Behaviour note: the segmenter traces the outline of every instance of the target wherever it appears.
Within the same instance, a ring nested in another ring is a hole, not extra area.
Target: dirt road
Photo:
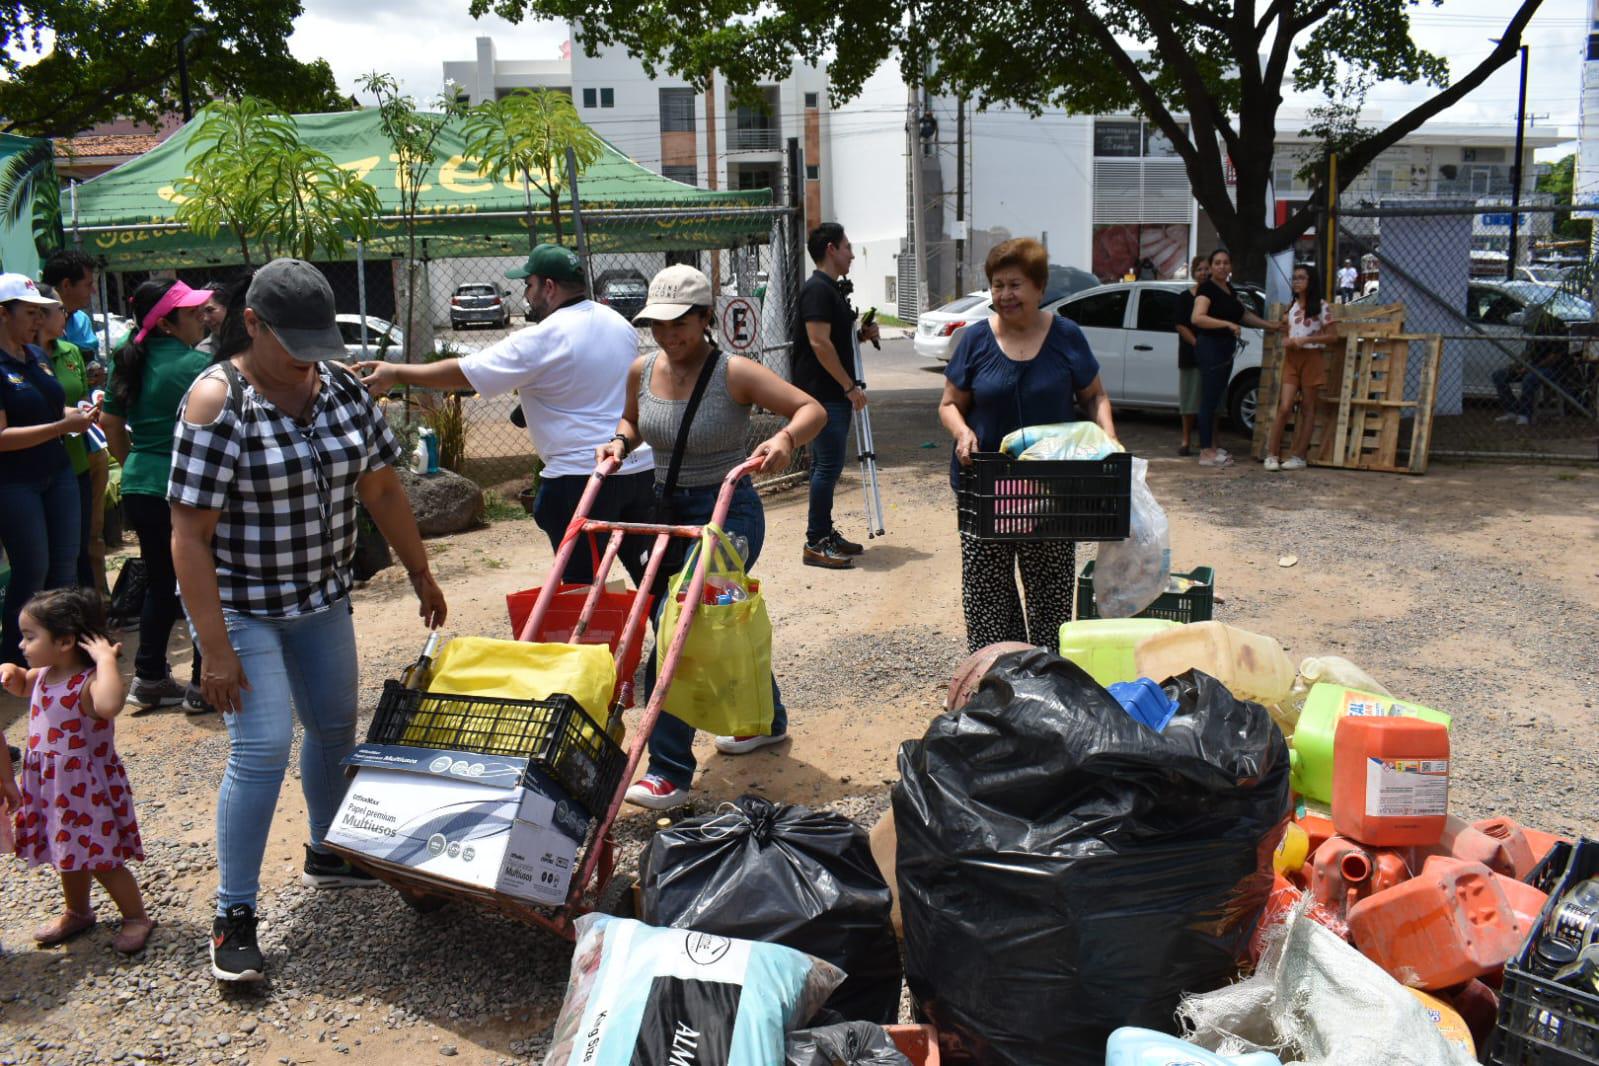
[[[1126,415],[1122,439],[1151,461],[1150,484],[1172,519],[1174,565],[1216,568],[1221,620],[1277,636],[1295,657],[1327,651],[1352,658],[1398,693],[1456,715],[1453,808],[1469,817],[1501,812],[1554,831],[1594,833],[1599,827],[1593,679],[1599,676],[1598,472],[1584,468],[1438,465],[1423,479],[1322,471],[1269,475],[1253,464],[1213,473],[1174,456],[1174,419]],[[263,876],[262,936],[273,978],[259,990],[220,993],[206,974],[204,942],[214,884],[212,808],[227,745],[218,720],[165,713],[120,721],[117,740],[129,765],[150,857],[140,870],[162,925],[142,960],[116,958],[105,928],[58,951],[33,951],[27,934],[59,905],[55,875],[5,859],[0,938],[17,954],[0,965],[0,1062],[375,1062],[422,1054],[496,1064],[537,1058],[563,992],[569,950],[550,937],[458,907],[421,919],[386,891],[318,894],[297,885],[304,809],[292,774],[281,800]],[[701,741],[700,809],[751,791],[874,818],[894,777],[897,746],[940,710],[944,686],[964,650],[954,518],[947,481],[948,445],[933,413],[936,378],[907,363],[895,366],[874,406],[889,530],[849,573],[801,567],[804,492],[769,498],[767,550],[759,564],[776,632],[774,662],[792,720],[790,744],[743,758],[717,756]],[[510,522],[430,543],[456,633],[506,634],[505,593],[540,583],[551,553],[531,522]],[[355,595],[366,713],[380,685],[416,653],[423,635],[402,577],[389,572]],[[859,484],[840,485],[839,522],[848,534],[861,534]],[[635,848],[654,820],[635,815],[623,831]]]

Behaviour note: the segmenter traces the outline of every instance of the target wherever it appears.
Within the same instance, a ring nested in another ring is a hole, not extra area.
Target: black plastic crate
[[[1599,1063],[1599,994],[1539,976],[1531,970],[1534,951],[1548,926],[1548,919],[1564,894],[1583,880],[1599,875],[1599,841],[1584,840],[1575,845],[1559,844],[1527,880],[1551,896],[1533,933],[1518,955],[1505,968],[1497,1025],[1490,1042],[1490,1061],[1497,1066],[1594,1066]]]
[[[388,679],[367,736],[368,743],[405,745],[528,759],[528,771],[536,770],[563,787],[592,817],[603,817],[615,793],[626,766],[626,753],[569,694],[556,694],[545,700],[519,700],[417,691]]]
[[[1098,460],[1019,460],[1000,453],[974,453],[971,466],[960,468],[957,493],[959,531],[987,541],[1109,541],[1126,539],[1129,533],[1132,456],[1121,452]]]
[[[1214,607],[1214,570],[1206,565],[1187,572],[1173,572],[1172,577],[1187,578],[1200,583],[1181,593],[1165,592],[1136,617],[1162,619],[1184,624],[1212,620]],[[1077,584],[1077,620],[1094,619],[1099,617],[1094,597],[1093,575],[1095,563],[1089,560]]]

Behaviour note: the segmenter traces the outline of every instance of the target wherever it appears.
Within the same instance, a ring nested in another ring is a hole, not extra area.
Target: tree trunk
[[[554,232],[555,243],[559,244],[562,240],[561,218],[558,191],[552,188],[550,195],[550,211]]]

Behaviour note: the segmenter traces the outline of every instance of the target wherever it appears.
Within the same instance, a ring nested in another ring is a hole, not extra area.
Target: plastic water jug
[[[1442,724],[1413,718],[1346,716],[1336,725],[1333,792],[1333,820],[1339,834],[1376,847],[1426,846],[1436,843],[1442,836],[1448,809],[1450,753],[1448,728]]]
[[[1452,723],[1449,715],[1420,705],[1386,696],[1328,684],[1316,684],[1311,690],[1291,741],[1291,783],[1295,791],[1310,800],[1327,804],[1332,798],[1335,738],[1338,721],[1346,716],[1408,716],[1441,723],[1447,727]]]
[[[1188,624],[1156,633],[1137,646],[1135,657],[1136,675],[1162,680],[1196,668],[1222,682],[1235,697],[1274,706],[1287,700],[1297,671],[1275,639],[1213,621]]]
[[[1059,630],[1060,655],[1082,668],[1103,687],[1119,682],[1131,682],[1142,676],[1155,676],[1142,673],[1135,667],[1135,648],[1149,636],[1178,627],[1178,623],[1162,619],[1138,618],[1118,619],[1089,619],[1065,622]],[[1154,678],[1157,682],[1169,675],[1159,675]]]
[[[1107,690],[1128,712],[1131,716],[1158,733],[1163,731],[1178,709],[1177,701],[1169,697],[1161,686],[1147,677],[1130,682],[1117,682],[1108,686]]]
[[[1107,1042],[1106,1066],[1281,1066],[1281,1059],[1268,1052],[1259,1052],[1236,1056],[1221,1056],[1173,1036],[1151,1030],[1124,1026],[1114,1031]]]
[[[1486,866],[1439,856],[1428,857],[1420,873],[1410,880],[1357,902],[1350,910],[1349,925],[1354,946],[1402,983],[1427,990],[1445,989],[1499,970],[1520,948],[1533,928],[1520,919],[1495,875]]]
[[[1346,919],[1353,903],[1402,883],[1412,875],[1410,869],[1401,853],[1390,849],[1372,849],[1344,837],[1334,836],[1321,845],[1312,856],[1311,895],[1328,917],[1341,921]]]

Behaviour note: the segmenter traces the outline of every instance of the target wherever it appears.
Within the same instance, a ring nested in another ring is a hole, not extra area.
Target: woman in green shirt
[[[152,279],[137,287],[131,300],[140,329],[114,354],[102,421],[112,453],[123,464],[122,495],[125,516],[137,535],[149,582],[140,619],[140,639],[129,700],[144,710],[182,703],[191,714],[210,710],[199,693],[200,657],[198,645],[194,651],[191,683],[186,687],[172,679],[165,652],[171,631],[181,612],[171,551],[172,529],[167,494],[174,431],[180,402],[195,379],[211,362],[210,356],[194,349],[206,333],[198,310],[211,294],[170,279]]]
[[[42,309],[39,345],[51,361],[52,368],[64,391],[66,406],[74,406],[88,398],[90,390],[85,359],[77,346],[63,339],[69,318],[60,302]],[[79,584],[96,590],[94,570],[90,558],[90,540],[94,504],[101,502],[93,500],[90,452],[87,435],[79,435],[61,438],[79,488],[80,506],[80,548],[77,566]],[[58,295],[50,285],[39,284],[40,296],[59,301]]]

